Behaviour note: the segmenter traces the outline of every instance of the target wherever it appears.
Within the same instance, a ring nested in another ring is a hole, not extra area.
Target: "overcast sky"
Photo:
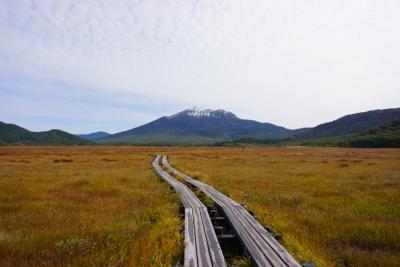
[[[75,133],[84,133],[99,130],[115,132],[132,128],[164,115],[168,115],[193,106],[215,109],[221,108],[231,111],[240,117],[273,123],[290,128],[312,126],[348,114],[367,110],[400,106],[400,0],[394,0],[255,0],[138,0],[94,0],[77,1],[71,0],[0,0],[0,121],[15,123],[33,130],[63,129]]]

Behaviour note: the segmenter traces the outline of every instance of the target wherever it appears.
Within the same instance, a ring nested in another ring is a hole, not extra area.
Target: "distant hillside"
[[[308,139],[340,136],[344,135],[361,133],[385,123],[389,122],[396,119],[400,119],[400,108],[395,108],[393,109],[375,110],[359,113],[348,115],[340,118],[334,121],[322,124],[308,130],[302,133],[295,135],[296,138],[304,138]]]
[[[246,137],[265,137],[282,135],[291,131],[282,127],[267,123],[263,123],[251,120],[244,120],[239,118],[231,112],[220,110],[202,110],[196,108],[192,109],[188,109],[171,116],[166,116],[139,127],[96,140],[97,142],[106,143],[157,144],[170,144],[174,145],[181,144],[208,144],[220,141],[229,140]]]
[[[299,145],[314,146],[328,146],[351,147],[380,148],[391,148],[400,147],[400,119],[399,119],[381,125],[377,127],[359,134],[338,136],[338,137],[325,138],[309,139],[300,141]]]
[[[94,140],[102,138],[104,138],[111,135],[111,134],[106,132],[100,131],[96,132],[95,132],[87,134],[80,134],[76,135],[84,139],[90,140]]]
[[[371,129],[354,134],[347,134],[330,137],[306,138],[300,138],[297,135],[283,139],[275,139],[269,138],[265,139],[255,138],[243,138],[232,141],[215,142],[214,146],[288,146],[292,145],[313,146],[349,147],[382,148],[393,148],[400,147],[400,119],[394,119],[396,120],[389,121]],[[302,131],[309,131],[306,129]]]
[[[162,117],[147,124],[119,133],[107,136],[103,138],[95,139],[96,142],[107,144],[137,144],[141,145],[145,144],[162,145],[204,145],[216,143],[228,145],[230,141],[238,140],[242,140],[246,143],[260,140],[269,144],[274,143],[279,143],[284,140],[297,144],[300,142],[305,143],[311,143],[319,139],[328,139],[336,137],[359,134],[400,117],[400,108],[394,109],[376,110],[348,115],[331,122],[322,124],[312,128],[306,128],[291,130],[273,124],[241,119],[232,113],[224,110],[203,110],[195,108],[185,110],[174,115]]]
[[[365,133],[359,135],[385,135],[400,134],[400,119],[396,119],[388,123],[386,123],[380,126],[365,132]]]
[[[400,147],[400,119],[398,119],[382,125],[378,127],[363,133],[355,136],[351,138],[347,141],[350,147],[356,147]]]
[[[32,132],[19,126],[12,124],[7,124],[0,121],[0,145],[17,145],[21,144],[28,145],[82,145],[91,144],[91,142],[80,138],[72,134],[59,130],[53,130],[41,132]]]
[[[400,134],[398,128],[398,124],[400,120],[400,108],[369,111],[345,116],[334,121],[322,124],[312,128],[304,128],[291,130],[273,124],[241,119],[231,112],[220,110],[203,110],[196,108],[185,110],[171,116],[165,116],[144,125],[126,131],[111,135],[105,132],[97,132],[89,134],[76,136],[60,130],[52,130],[44,132],[33,132],[15,125],[0,122],[0,144],[64,145],[80,145],[97,143],[115,145],[123,144],[146,145],[208,145],[215,144],[219,146],[266,145],[291,145],[324,146],[375,147],[397,147]]]

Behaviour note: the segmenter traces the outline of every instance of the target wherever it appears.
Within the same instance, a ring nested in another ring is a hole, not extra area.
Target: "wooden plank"
[[[218,196],[210,194],[210,197],[214,198],[217,202],[223,203],[222,206],[224,210],[228,213],[227,215],[231,222],[234,228],[238,233],[254,260],[259,266],[285,266],[285,263],[280,261],[277,255],[266,245],[258,234],[252,227],[244,217],[239,213],[237,209],[242,208],[235,205],[230,205],[222,200]]]
[[[220,206],[236,232],[244,244],[247,250],[252,257],[257,266],[277,266],[300,267],[302,266],[294,259],[292,255],[285,250],[264,228],[256,219],[239,204],[223,194],[211,186],[194,179],[172,167],[169,163],[165,154],[162,158],[162,163],[176,175],[183,177],[187,182],[197,187],[210,197],[216,204]]]
[[[161,168],[160,163],[159,165],[160,156],[157,156],[152,163],[153,167],[161,178],[167,182],[173,189],[181,195],[181,200],[185,208],[185,247],[184,266],[203,267],[225,267],[227,266],[210,219],[209,215],[205,206],[188,187],[171,176]]]
[[[227,198],[221,198],[222,195],[219,191],[218,194],[212,194],[208,195],[218,204],[219,202],[224,211],[228,213],[227,215],[229,219],[235,230],[236,230],[248,249],[256,263],[261,266],[284,266],[285,263],[280,261],[279,257],[266,245],[256,231],[254,231],[253,227],[240,213],[237,209],[243,208],[242,206],[230,205],[224,201]]]
[[[227,207],[229,208],[224,209],[225,213],[235,231],[242,241],[246,248],[249,253],[252,257],[257,266],[264,266],[268,267],[272,266],[268,259],[266,258],[255,242],[254,242],[249,234],[237,218],[231,209],[231,208]]]
[[[242,207],[238,208],[238,210],[242,213],[249,222],[252,227],[256,228],[255,230],[259,232],[261,237],[263,238],[282,260],[290,266],[295,266],[299,263],[293,258],[293,256],[289,253],[280,245],[276,239],[271,236],[265,228],[260,225],[256,219],[252,216]]]
[[[253,227],[248,221],[245,217],[241,216],[241,213],[237,210],[237,206],[233,208],[233,213],[237,221],[248,235],[247,235],[251,240],[257,247],[259,252],[258,260],[261,262],[266,261],[262,259],[264,258],[268,260],[268,265],[275,266],[286,266],[286,263],[280,259],[279,255],[276,254],[274,250],[271,250],[271,248],[262,238],[259,233]]]
[[[196,249],[196,245],[194,229],[193,214],[193,210],[189,208],[185,208],[185,239],[184,262],[184,266],[192,267],[196,267],[198,266],[197,261]]]
[[[224,266],[225,264],[225,259],[218,256],[223,254],[219,242],[212,224],[211,219],[208,214],[207,209],[204,207],[199,210],[202,214],[201,218],[203,219],[203,224],[205,233],[208,241],[210,253],[212,261],[214,264],[214,266]]]
[[[193,209],[194,215],[194,221],[195,233],[196,243],[197,255],[198,265],[201,266],[212,266],[208,243],[207,242],[207,238],[205,234],[201,216],[200,209]]]

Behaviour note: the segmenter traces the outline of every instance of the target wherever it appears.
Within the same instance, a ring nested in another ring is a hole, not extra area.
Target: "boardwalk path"
[[[243,206],[237,203],[211,186],[194,179],[172,167],[168,162],[167,156],[163,156],[162,160],[162,164],[175,174],[183,178],[190,184],[197,187],[212,199],[223,211],[234,229],[246,248],[256,266],[291,266],[302,267],[271,235],[256,219],[245,210]]]
[[[227,267],[210,218],[207,209],[189,188],[171,176],[160,167],[159,162],[160,156],[157,156],[152,164],[158,175],[170,185],[174,190],[176,192],[180,193],[182,202],[185,209],[185,240],[184,263],[184,267]]]

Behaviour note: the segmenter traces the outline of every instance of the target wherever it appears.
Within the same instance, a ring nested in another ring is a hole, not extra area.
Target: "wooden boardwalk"
[[[185,237],[184,266],[191,267],[225,267],[227,266],[210,218],[206,208],[203,204],[189,188],[171,176],[161,168],[159,162],[161,156],[157,156],[152,163],[153,167],[160,177],[168,183],[173,188],[175,192],[180,193],[182,202],[185,209]]]
[[[254,263],[258,266],[291,266],[302,267],[275,239],[250,213],[246,211],[244,207],[223,194],[211,186],[194,179],[172,167],[168,162],[167,157],[164,155],[162,159],[162,164],[175,174],[183,178],[190,184],[197,187],[207,195],[221,208],[251,257]]]

